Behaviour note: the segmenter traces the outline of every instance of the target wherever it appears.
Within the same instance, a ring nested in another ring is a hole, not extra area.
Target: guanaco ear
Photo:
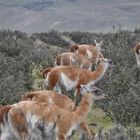
[[[99,44],[101,47],[103,45],[103,41],[105,40],[101,40]]]
[[[99,91],[103,91],[101,89],[95,86],[90,86],[90,87],[85,85],[81,85],[82,90],[84,90],[86,92],[90,92]]]
[[[95,45],[99,44],[101,46],[102,45],[104,40],[102,40],[98,43],[95,39],[94,41]]]
[[[81,89],[80,91],[81,95],[82,95],[89,91],[90,89],[85,85],[80,85]]]
[[[84,90],[86,89],[86,86],[84,85],[80,85],[81,89]]]
[[[104,61],[105,61],[105,58],[99,58],[98,60],[99,62]]]
[[[81,85],[81,88],[85,90],[90,91],[90,87],[86,85]]]
[[[94,41],[95,45],[98,43],[95,39]]]
[[[98,62],[99,61],[101,61],[106,62],[110,64],[112,63],[112,60],[107,58],[99,58]]]

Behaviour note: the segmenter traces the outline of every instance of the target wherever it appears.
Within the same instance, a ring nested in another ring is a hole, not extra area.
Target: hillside
[[[140,30],[135,30],[134,32],[128,31],[118,31],[115,33],[109,33],[105,34],[99,33],[95,33],[69,32],[65,32],[61,33],[56,31],[54,31],[43,33],[39,33],[29,34],[18,31],[0,31],[0,104],[9,104],[19,101],[20,97],[27,91],[41,89],[43,79],[41,75],[41,69],[48,67],[53,66],[54,60],[57,54],[61,52],[65,52],[68,50],[69,42],[67,42],[62,39],[62,35],[64,35],[71,39],[78,44],[93,44],[95,38],[97,41],[104,40],[103,47],[103,53],[106,58],[111,58],[115,67],[112,69],[108,70],[104,77],[97,85],[99,87],[104,90],[105,93],[109,95],[110,99],[105,100],[102,102],[97,102],[96,106],[103,109],[107,117],[117,124],[120,124],[126,127],[133,125],[135,127],[139,126],[140,122],[140,113],[139,109],[140,105],[140,68],[136,64],[136,60],[133,51],[133,47],[140,39]]]
[[[134,30],[135,27],[139,27],[140,20],[139,16],[140,14],[140,10],[139,8],[140,4],[139,0],[106,0],[108,1],[102,0],[58,0],[23,0],[11,0],[13,1],[7,0],[0,0],[0,29],[4,29],[19,30],[25,32],[44,32],[52,30],[65,31],[78,31],[87,32],[85,31],[92,32],[103,32],[112,31],[112,26],[115,26],[117,30],[121,24],[121,29],[129,29]]]

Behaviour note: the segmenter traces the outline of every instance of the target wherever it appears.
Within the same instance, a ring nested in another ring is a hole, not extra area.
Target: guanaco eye
[[[102,94],[99,90],[95,90],[94,93],[97,97],[98,96],[102,95]]]

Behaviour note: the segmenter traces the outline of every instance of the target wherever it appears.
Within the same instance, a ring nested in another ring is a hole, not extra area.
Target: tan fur
[[[96,46],[92,45],[89,45],[84,44],[80,45],[76,45],[78,46],[76,48],[75,45],[70,46],[70,51],[73,52],[77,52],[83,54],[85,56],[94,63],[96,62],[96,59],[98,54],[98,50],[96,50]],[[92,57],[90,59],[87,53],[87,49],[88,50],[92,53]],[[104,58],[104,57],[101,51],[99,53],[99,58]]]
[[[55,60],[55,64],[54,64],[55,66],[62,65],[66,66],[69,65],[75,65],[79,67],[79,68],[88,69],[86,70],[91,70],[92,66],[92,62],[83,55],[79,53],[68,52],[64,52],[66,53],[58,54]]]
[[[43,102],[47,103],[47,104],[54,104],[64,109],[66,109],[70,111],[73,111],[75,109],[75,105],[73,101],[67,96],[62,94],[61,95],[54,91],[50,91],[45,90],[41,91],[34,91],[26,93],[21,99],[21,101],[29,100]],[[50,103],[50,99],[52,102]]]
[[[47,68],[42,71],[42,76],[45,77],[46,77],[47,73],[53,68],[51,67]]]
[[[104,60],[106,59],[102,59],[96,70],[92,72],[87,70],[80,69],[74,66],[59,66],[52,68],[50,72],[48,74],[46,78],[45,83],[46,89],[53,89],[61,83],[61,85],[62,83],[64,87],[65,86],[65,84],[67,84],[67,82],[63,83],[63,78],[61,76],[62,74],[70,80],[69,85],[70,90],[73,88],[76,88],[77,92],[78,96],[79,95],[79,91],[81,83],[82,84],[88,84],[92,82],[93,82],[94,85],[94,81],[95,82],[101,79],[105,72],[108,66],[108,64],[107,59],[105,62]],[[71,82],[74,81],[76,82],[72,85]],[[66,86],[66,90],[68,90]],[[70,87],[70,86],[72,86],[74,87]]]
[[[26,119],[26,117],[20,108],[12,108],[10,111],[9,119],[11,127],[14,129],[12,130],[16,137],[17,138],[22,140],[26,140],[27,139],[29,134],[28,129],[28,123]]]
[[[134,53],[136,58],[137,64],[138,65],[140,65],[140,43],[137,43],[134,48]]]
[[[6,106],[1,106],[0,111],[0,125],[2,126],[3,124],[3,127],[6,123],[6,122],[10,121],[9,126],[9,128],[12,124],[14,126],[12,131],[14,132],[12,133],[16,132],[18,132],[14,134],[17,136],[15,137],[22,140],[26,140],[27,134],[28,136],[28,132],[27,123],[25,117],[23,113],[20,109],[14,109],[13,110],[11,105],[4,105]],[[11,111],[12,115],[10,115],[10,118],[8,113],[10,109],[12,109],[12,112]],[[3,130],[1,126],[1,129],[2,133],[4,130],[4,128]],[[12,120],[12,121],[9,120],[13,119]],[[16,134],[18,133],[18,135]]]
[[[76,52],[78,49],[79,45],[74,45],[76,44],[69,46],[69,51],[72,52]]]
[[[23,101],[10,106],[12,107],[8,113],[9,116],[13,116],[10,118],[12,118],[16,121],[17,120],[13,118],[16,118],[16,109],[21,110],[24,114],[26,117],[26,114],[30,113],[35,115],[36,116],[40,117],[38,118],[43,118],[43,119],[46,123],[51,122],[57,122],[56,125],[57,130],[56,133],[58,137],[58,140],[65,140],[70,137],[73,130],[77,129],[81,123],[85,120],[91,108],[93,102],[98,99],[98,100],[103,98],[105,97],[103,94],[98,97],[94,97],[96,96],[93,91],[92,93],[89,92],[84,95],[80,104],[76,109],[75,111],[71,112],[63,109],[57,106],[53,105],[49,105],[45,103],[33,101]],[[17,122],[17,124],[20,125],[19,122],[20,119],[18,117]],[[22,120],[22,116],[21,114],[21,118]],[[12,120],[13,119],[9,120],[12,121]],[[13,127],[15,127],[14,124]]]
[[[139,49],[140,51],[140,43],[137,43],[134,48],[134,52],[138,54],[140,54]]]
[[[11,109],[11,106],[9,105],[4,105],[6,106],[1,106],[0,109],[0,124],[3,123],[3,119],[5,114]]]
[[[52,104],[54,104],[62,108],[70,111],[74,111],[75,107],[75,105],[73,101],[67,96],[62,94],[61,95],[53,91],[32,91],[34,92],[29,92],[22,97],[21,100],[21,101],[30,100],[35,101],[44,102],[48,104],[49,104],[49,99],[51,98],[53,102]],[[81,123],[80,128],[79,128],[81,132],[85,134],[90,138],[92,138],[92,135],[88,126],[86,122],[84,121],[85,122]]]

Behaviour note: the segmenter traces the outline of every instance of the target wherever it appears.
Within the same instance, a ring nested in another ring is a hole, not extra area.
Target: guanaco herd
[[[73,132],[77,131],[79,134],[79,139],[82,139],[84,135],[84,137],[89,140],[95,140],[96,138],[95,134],[91,130],[86,121],[87,116],[90,111],[93,104],[95,100],[100,100],[106,98],[107,95],[104,94],[103,91],[95,86],[95,83],[101,79],[104,75],[109,65],[113,62],[109,59],[104,58],[101,47],[102,45],[102,41],[98,44],[96,40],[94,45],[73,45],[69,47],[69,52],[58,54],[55,60],[53,68],[47,68],[43,70],[43,75],[45,78],[44,82],[44,86],[45,90],[39,91],[33,91],[29,92],[22,96],[20,102],[10,105],[0,106],[0,140],[70,140]],[[74,89],[75,91],[75,96],[79,96],[82,95],[82,98],[78,106],[67,96],[62,93],[61,85],[66,88],[64,89],[68,92]],[[138,65],[140,65],[140,42],[134,47],[134,51]],[[92,71],[93,63],[95,65],[95,69],[96,70]]]

